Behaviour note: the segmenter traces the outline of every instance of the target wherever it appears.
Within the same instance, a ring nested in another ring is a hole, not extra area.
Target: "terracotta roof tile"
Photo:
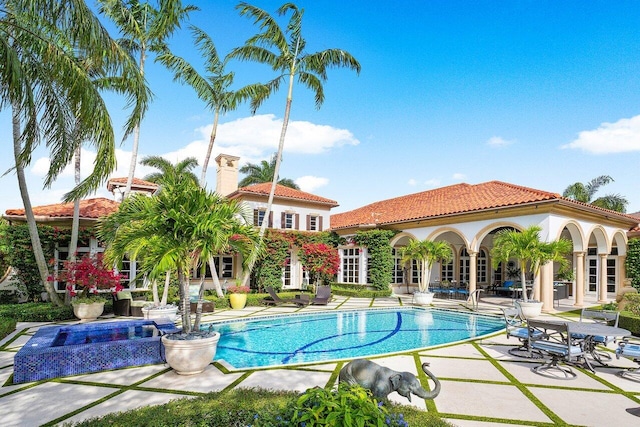
[[[308,202],[312,202],[329,205],[329,206],[334,207],[339,206],[336,201],[298,190],[278,184],[277,183],[275,191],[275,197],[278,198],[298,200]],[[261,183],[240,188],[227,197],[231,199],[237,198],[242,195],[255,195],[268,196],[271,188],[271,183]]]
[[[127,183],[127,177],[120,177],[118,178],[110,178],[107,183],[107,190],[112,192],[115,187],[121,187]],[[155,189],[159,186],[154,183],[137,178],[133,178],[132,187],[149,188]]]
[[[511,206],[563,198],[558,194],[534,189],[498,181],[492,181],[474,185],[464,183],[398,197],[373,203],[352,211],[331,215],[331,228],[336,229],[369,224],[386,224],[482,210],[486,209]]]
[[[103,216],[116,212],[119,206],[119,202],[104,198],[94,198],[80,201],[80,218],[93,219],[97,219]],[[55,204],[39,206],[33,208],[34,215],[39,216],[62,218],[67,217],[71,218],[73,214],[74,203],[65,203],[63,204]],[[25,216],[25,209],[10,209],[5,212],[5,216]]]

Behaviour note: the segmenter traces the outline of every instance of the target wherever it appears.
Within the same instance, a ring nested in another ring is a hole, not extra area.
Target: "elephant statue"
[[[411,402],[411,393],[412,393],[424,399],[434,399],[439,393],[441,389],[440,381],[427,369],[428,363],[423,363],[422,368],[426,375],[434,381],[435,385],[434,390],[430,391],[425,390],[416,376],[409,372],[398,372],[365,359],[355,359],[346,364],[339,372],[339,381],[349,384],[358,384],[364,388],[369,389],[377,399],[386,399],[388,394],[394,391],[405,397]]]

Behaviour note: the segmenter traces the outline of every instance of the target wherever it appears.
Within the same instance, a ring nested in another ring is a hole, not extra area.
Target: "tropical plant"
[[[411,239],[407,245],[401,249],[401,259],[403,263],[409,262],[413,260],[417,260],[420,273],[419,292],[428,292],[432,267],[435,262],[439,261],[446,264],[453,259],[453,252],[449,244],[444,241],[433,241],[426,239],[421,241],[416,239]]]
[[[84,255],[80,260],[68,260],[63,263],[63,269],[56,274],[49,277],[48,281],[66,282],[66,287],[71,297],[77,297],[76,300],[89,297],[94,294],[94,301],[99,299],[99,290],[109,290],[112,292],[117,292],[123,288],[120,283],[122,276],[112,268],[107,268],[103,262],[103,255],[99,253],[93,256],[89,254]]]
[[[135,108],[127,124],[126,135],[142,117],[146,107],[146,93],[143,82],[129,56],[115,44],[85,2],[40,0],[4,0],[0,12],[0,55],[3,65],[0,71],[0,108],[10,106],[12,116],[13,144],[16,173],[40,278],[52,302],[58,305],[62,304],[51,284],[46,281],[49,274],[46,261],[43,255],[23,170],[30,163],[33,150],[44,140],[50,149],[50,167],[43,186],[48,187],[69,162],[80,140],[90,140],[97,146],[97,160],[92,173],[64,197],[66,201],[77,199],[95,190],[115,167],[115,153],[114,134],[108,112],[100,93],[101,86],[94,78],[92,71],[98,69],[106,76],[120,75],[135,82]],[[95,65],[90,67],[78,66],[85,59]],[[73,133],[81,128],[82,134]],[[82,60],[77,56],[82,51]]]
[[[247,175],[239,183],[239,187],[243,187],[260,183],[269,183],[274,180],[275,172],[275,168],[277,153],[274,153],[269,162],[263,160],[258,164],[248,163],[242,166],[239,170],[239,172]],[[299,186],[292,180],[288,178],[277,179],[277,183],[283,186],[299,190]]]
[[[229,293],[236,294],[246,294],[250,293],[250,288],[247,286],[237,285],[233,285],[226,288]]]
[[[507,228],[499,230],[494,236],[493,247],[491,251],[492,263],[495,269],[501,262],[505,263],[516,258],[520,271],[520,278],[522,289],[523,301],[528,301],[526,286],[526,272],[531,273],[535,282],[539,273],[541,266],[551,261],[560,263],[560,269],[567,268],[568,261],[565,256],[572,250],[572,242],[563,238],[553,242],[543,242],[540,236],[541,226],[533,225],[522,231]]]
[[[149,52],[158,54],[168,51],[166,42],[181,25],[182,21],[188,18],[189,13],[200,9],[191,5],[183,6],[181,0],[157,0],[157,9],[147,1],[133,0],[98,0],[99,12],[112,20],[124,38],[119,40],[120,45],[133,55],[139,53],[138,71],[140,76],[144,78],[145,72],[146,59]],[[127,197],[130,191],[136,168],[140,131],[140,126],[138,122],[133,130],[134,138],[129,172],[123,198]]]
[[[594,195],[601,187],[614,181],[613,178],[607,175],[603,175],[595,178],[585,184],[578,182],[572,184],[565,189],[563,193],[563,197],[607,209],[625,213],[628,200],[619,194],[609,194],[593,200]]]
[[[241,15],[249,17],[260,27],[261,32],[248,39],[244,45],[233,50],[229,56],[244,61],[254,61],[268,65],[279,75],[265,84],[267,89],[251,101],[251,107],[254,113],[268,96],[279,89],[281,82],[288,78],[288,89],[283,120],[276,159],[266,211],[267,218],[271,211],[283,152],[286,133],[290,115],[295,77],[305,86],[315,92],[315,104],[318,109],[324,101],[324,93],[322,84],[327,78],[327,68],[336,67],[347,67],[359,73],[361,68],[359,63],[349,52],[339,49],[329,49],[313,53],[305,53],[306,41],[302,35],[302,20],[305,9],[299,9],[294,3],[285,3],[276,11],[281,17],[291,11],[291,16],[284,32],[272,16],[260,8],[242,2],[236,7]],[[263,221],[259,233],[261,240],[266,230],[267,221]],[[253,253],[249,270],[251,270],[258,256]]]
[[[259,244],[258,234],[249,220],[248,215],[237,202],[224,199],[202,188],[192,180],[183,176],[175,181],[167,180],[157,194],[151,197],[136,194],[124,200],[117,212],[101,220],[98,226],[98,236],[106,243],[105,262],[121,262],[126,254],[132,260],[140,260],[140,272],[152,276],[162,274],[168,270],[176,270],[180,288],[182,320],[182,334],[189,334],[192,330],[190,314],[189,291],[189,278],[191,270],[199,266],[204,277],[204,263],[210,256],[222,253],[236,253],[242,256],[243,267],[252,249]],[[199,316],[197,312],[195,326],[199,325]]]
[[[236,109],[240,102],[246,99],[255,97],[256,91],[265,90],[265,86],[258,84],[248,85],[236,91],[229,90],[234,78],[234,73],[226,70],[228,59],[221,59],[213,41],[204,31],[192,25],[191,29],[195,45],[202,55],[207,75],[200,74],[192,65],[183,58],[175,55],[168,51],[158,56],[157,60],[174,73],[174,80],[184,83],[192,87],[199,99],[203,101],[214,114],[213,124],[206,153],[201,172],[200,185],[205,187],[206,174],[217,132],[218,123],[220,115]]]
[[[312,278],[317,280],[319,285],[326,284],[336,275],[340,267],[340,259],[337,249],[324,243],[309,243],[303,245],[299,252],[301,261],[304,268],[308,271]]]

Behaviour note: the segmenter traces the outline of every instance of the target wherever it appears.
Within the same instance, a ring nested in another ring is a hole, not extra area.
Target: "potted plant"
[[[66,288],[69,293],[75,316],[83,322],[96,320],[103,312],[106,299],[100,295],[99,291],[109,290],[115,293],[122,289],[120,282],[122,276],[113,269],[106,268],[103,262],[102,253],[93,255],[88,254],[79,259],[68,260],[63,263],[63,269],[54,276],[49,276],[48,281],[66,282]]]
[[[421,241],[413,239],[402,249],[402,262],[404,263],[416,260],[420,269],[420,274],[419,291],[414,292],[413,299],[414,303],[421,305],[430,305],[433,299],[434,293],[429,291],[429,285],[432,267],[436,261],[447,263],[453,258],[453,251],[447,242],[441,241],[431,241],[426,239]]]
[[[539,273],[541,266],[551,261],[560,262],[561,268],[568,263],[565,255],[571,251],[572,244],[567,238],[552,242],[543,242],[540,237],[541,226],[532,225],[521,232],[513,229],[504,229],[497,232],[494,238],[494,246],[491,251],[492,262],[495,269],[502,262],[507,262],[513,258],[517,260],[520,271],[520,276],[522,299],[515,302],[523,318],[531,318],[540,316],[542,308],[542,302],[535,300],[529,300],[526,287],[526,274],[530,273],[535,281]]]
[[[199,316],[197,312],[195,324],[191,322],[189,294],[191,271],[201,266],[212,256],[222,253],[236,253],[242,255],[243,264],[254,247],[261,248],[257,230],[253,226],[248,213],[236,201],[225,199],[201,187],[192,179],[179,175],[171,175],[164,180],[159,191],[151,197],[140,195],[132,195],[124,200],[116,213],[102,219],[98,226],[99,236],[107,245],[104,257],[114,262],[121,262],[126,255],[132,260],[140,260],[140,272],[154,277],[171,270],[177,275],[180,292],[181,332],[162,336],[167,362],[179,374],[187,375],[202,372],[213,359],[220,336],[217,332],[201,331],[199,327]]]
[[[229,298],[230,304],[233,309],[243,309],[246,305],[247,299],[247,295],[250,291],[250,288],[247,286],[243,286],[239,283],[228,287],[227,290],[229,294]]]

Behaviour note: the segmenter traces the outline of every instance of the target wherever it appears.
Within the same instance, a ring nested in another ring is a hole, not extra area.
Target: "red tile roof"
[[[97,219],[101,217],[115,212],[118,208],[119,202],[104,198],[94,198],[80,201],[80,218],[91,219]],[[53,204],[34,207],[33,210],[35,216],[58,218],[73,217],[74,203],[65,203],[63,204]],[[25,209],[10,209],[5,212],[5,216],[25,216]]]
[[[464,183],[398,197],[373,203],[357,209],[347,212],[331,215],[331,229],[339,229],[371,224],[388,224],[458,214],[546,201],[561,200],[583,206],[588,205],[564,198],[559,194],[534,189],[498,181],[492,181],[474,185]]]
[[[154,189],[158,188],[158,185],[154,183],[137,178],[133,178],[132,184],[132,188]],[[128,177],[121,177],[119,178],[112,178],[108,180],[107,185],[107,190],[112,192],[114,188],[119,187],[125,186],[127,182]]]
[[[336,201],[298,190],[278,184],[277,183],[274,198],[297,200],[307,202],[311,202],[328,205],[332,207],[339,206]],[[271,188],[271,183],[262,183],[240,188],[228,196],[228,198],[233,199],[240,197],[242,195],[253,195],[268,196]]]

